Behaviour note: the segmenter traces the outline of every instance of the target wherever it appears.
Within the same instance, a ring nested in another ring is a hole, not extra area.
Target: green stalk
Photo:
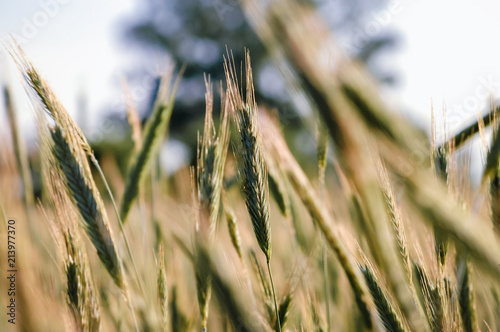
[[[275,308],[276,316],[276,320],[278,324],[278,331],[281,332],[281,324],[279,316],[279,312],[277,303],[277,299],[275,289],[274,283],[271,270],[270,264],[270,260],[268,258],[267,263],[267,265],[270,278],[271,285],[273,297],[274,304]]]
[[[327,162],[328,144],[328,134],[323,126],[318,122],[317,152],[318,162],[318,167],[319,187],[321,200],[324,205],[325,199],[325,174]],[[322,267],[323,271],[323,284],[325,295],[325,307],[327,319],[327,330],[331,332],[331,323],[330,310],[329,295],[330,293],[328,279],[328,270],[327,251],[326,242],[323,234],[321,234],[322,255],[323,265]]]

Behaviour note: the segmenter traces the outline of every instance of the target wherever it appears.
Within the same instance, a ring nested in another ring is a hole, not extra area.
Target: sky
[[[394,0],[388,2],[387,6],[368,15],[366,23],[357,28],[363,33],[381,33],[394,30],[402,38],[399,46],[381,59],[382,65],[398,73],[399,77],[398,85],[384,92],[394,107],[407,117],[429,132],[430,126],[431,99],[438,116],[446,105],[449,130],[453,131],[474,120],[479,112],[488,104],[490,95],[500,96],[500,44],[497,40],[500,30],[500,21],[497,17],[500,12],[500,2],[481,0],[468,1]],[[76,110],[78,97],[84,94],[88,99],[90,125],[99,120],[103,110],[121,96],[120,79],[128,69],[134,65],[133,48],[138,46],[123,43],[123,22],[139,10],[138,1],[130,0],[44,0],[10,1],[2,0],[0,4],[0,40],[4,40],[10,33],[16,37],[30,59],[34,62],[70,112]],[[21,121],[28,129],[32,114],[23,93],[13,62],[4,53],[0,57],[0,84],[8,83],[14,87],[14,93],[21,110]],[[35,131],[27,130],[28,136]]]
[[[483,0],[467,1],[452,1],[400,0],[402,9],[394,18],[393,24],[403,38],[403,44],[393,57],[392,63],[402,75],[402,85],[396,90],[399,102],[406,109],[409,116],[425,126],[430,128],[430,107],[432,99],[436,113],[441,111],[446,105],[450,131],[462,127],[464,122],[470,122],[477,118],[477,114],[489,104],[491,93],[496,97],[500,96],[500,44],[497,40],[500,30],[500,22],[497,17],[500,12],[500,2]]]
[[[130,60],[125,54],[121,36],[121,21],[130,16],[135,7],[135,0],[109,0],[105,2],[94,0],[46,0],[34,1],[0,1],[0,40],[5,40],[10,34],[14,36],[27,55],[50,84],[67,109],[74,114],[79,96],[86,95],[90,120],[96,121],[100,112],[115,99],[120,90],[118,83]],[[0,83],[7,83],[15,88],[18,103],[27,104],[20,82],[20,77],[12,61],[5,53],[0,56]],[[21,107],[21,122],[28,121],[32,115],[29,107]]]

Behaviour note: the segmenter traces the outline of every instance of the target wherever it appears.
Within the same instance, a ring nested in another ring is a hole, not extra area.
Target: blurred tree
[[[242,61],[244,48],[250,48],[256,86],[256,97],[258,102],[263,102],[280,110],[280,116],[287,116],[286,123],[295,130],[299,128],[300,122],[287,94],[279,73],[274,68],[263,46],[256,35],[246,21],[238,0],[143,0],[133,18],[129,19],[129,27],[126,31],[125,38],[138,43],[147,50],[144,66],[154,60],[152,55],[159,52],[168,54],[177,65],[185,64],[187,68],[179,89],[171,125],[171,134],[192,147],[196,146],[196,135],[191,134],[200,128],[205,108],[204,103],[205,87],[203,77],[204,72],[210,75],[217,94],[217,83],[224,80],[222,60],[226,47],[234,53],[235,62]],[[367,63],[377,77],[384,82],[392,82],[394,77],[380,70],[373,59],[383,49],[394,44],[396,39],[393,34],[385,32],[384,26],[393,18],[382,15],[384,0],[312,0],[308,3],[316,6],[326,21],[336,33],[347,52]],[[367,22],[372,25],[379,24],[378,31],[368,30]],[[144,116],[148,115],[149,102],[143,106],[146,110]],[[145,73],[135,73],[140,76]]]

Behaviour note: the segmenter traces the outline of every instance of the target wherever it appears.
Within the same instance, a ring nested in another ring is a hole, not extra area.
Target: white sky
[[[450,129],[460,127],[460,122],[468,122],[476,118],[478,111],[489,104],[488,91],[481,82],[490,81],[490,90],[498,97],[500,93],[500,44],[498,40],[500,25],[498,18],[500,11],[500,2],[491,0],[457,1],[401,0],[402,10],[394,19],[394,25],[404,38],[402,50],[394,57],[393,63],[403,77],[403,84],[397,91],[401,103],[413,111],[410,116],[430,128],[430,99],[433,99],[435,110],[441,112],[444,102],[447,107],[447,113],[450,118]]]
[[[76,108],[78,95],[85,94],[92,119],[106,104],[110,104],[118,91],[116,87],[123,69],[126,68],[127,57],[123,56],[124,47],[120,45],[119,21],[130,15],[135,5],[134,0],[106,0],[105,2],[96,0],[62,0],[18,1],[14,2],[2,0],[0,4],[0,39],[6,38],[10,32],[16,36],[24,51],[47,80],[70,112]],[[24,100],[18,75],[12,61],[4,55],[0,59],[0,82],[7,81],[16,88],[16,93],[20,101]],[[22,119],[27,119],[31,116],[29,108],[22,108]],[[52,3],[52,9],[44,9],[43,4]],[[34,27],[36,32],[29,31],[29,26]],[[4,63],[6,59],[9,66],[7,71]],[[49,17],[48,21],[43,19]]]
[[[489,80],[493,92],[500,96],[500,44],[497,40],[500,30],[500,2],[489,0],[460,1],[394,0],[399,2],[400,9],[383,28],[397,30],[403,39],[400,47],[384,60],[385,66],[393,66],[401,80],[393,95],[407,116],[423,126],[430,127],[430,101],[433,97],[435,109],[440,111],[445,101],[447,106],[452,128],[475,118],[480,108],[488,102],[482,82]],[[78,93],[85,92],[93,118],[117,97],[121,91],[117,83],[121,74],[131,66],[130,50],[120,44],[120,22],[129,17],[137,10],[137,2],[133,0],[61,0],[55,14],[43,25],[43,3],[54,3],[58,0],[15,1],[0,0],[0,39],[5,38],[9,32],[22,37],[28,22],[40,24],[38,31],[22,45],[26,53],[46,77],[69,110],[75,110]],[[18,84],[19,78],[10,61],[9,69],[5,70],[4,58],[0,57],[0,82],[10,81]],[[29,119],[29,108],[24,108],[22,119]],[[20,95],[19,86],[15,92]]]

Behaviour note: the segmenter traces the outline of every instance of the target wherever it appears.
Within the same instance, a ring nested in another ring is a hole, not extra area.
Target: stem
[[[156,210],[155,212],[156,206],[156,197],[157,185],[159,180],[158,163],[158,157],[157,157],[152,165],[151,172],[151,221],[152,221],[151,225],[154,225],[156,218]]]
[[[272,290],[274,303],[276,315],[276,320],[278,324],[278,331],[281,332],[281,324],[279,316],[279,312],[278,308],[276,295],[274,283],[271,270],[270,264],[270,260],[268,258],[267,263],[268,271],[269,273]]]
[[[327,320],[327,330],[329,331],[331,330],[330,319],[330,311],[329,296],[330,292],[328,278],[328,270],[327,253],[327,249],[325,239],[323,234],[321,234],[322,245],[323,251],[322,253],[323,265],[324,288],[325,294],[325,301]]]
[[[325,307],[327,319],[327,330],[331,332],[330,302],[329,302],[330,292],[328,278],[328,270],[327,251],[326,242],[323,234],[321,234],[322,252],[323,267],[322,265],[323,272],[324,284],[323,284],[325,295]],[[325,167],[320,166],[319,171],[319,179],[320,191],[321,199],[324,205],[325,197]]]
[[[128,287],[125,286],[125,295],[124,293],[125,299],[131,312],[135,327],[135,328],[137,332],[141,331],[139,329],[135,311],[132,305],[130,293]]]

